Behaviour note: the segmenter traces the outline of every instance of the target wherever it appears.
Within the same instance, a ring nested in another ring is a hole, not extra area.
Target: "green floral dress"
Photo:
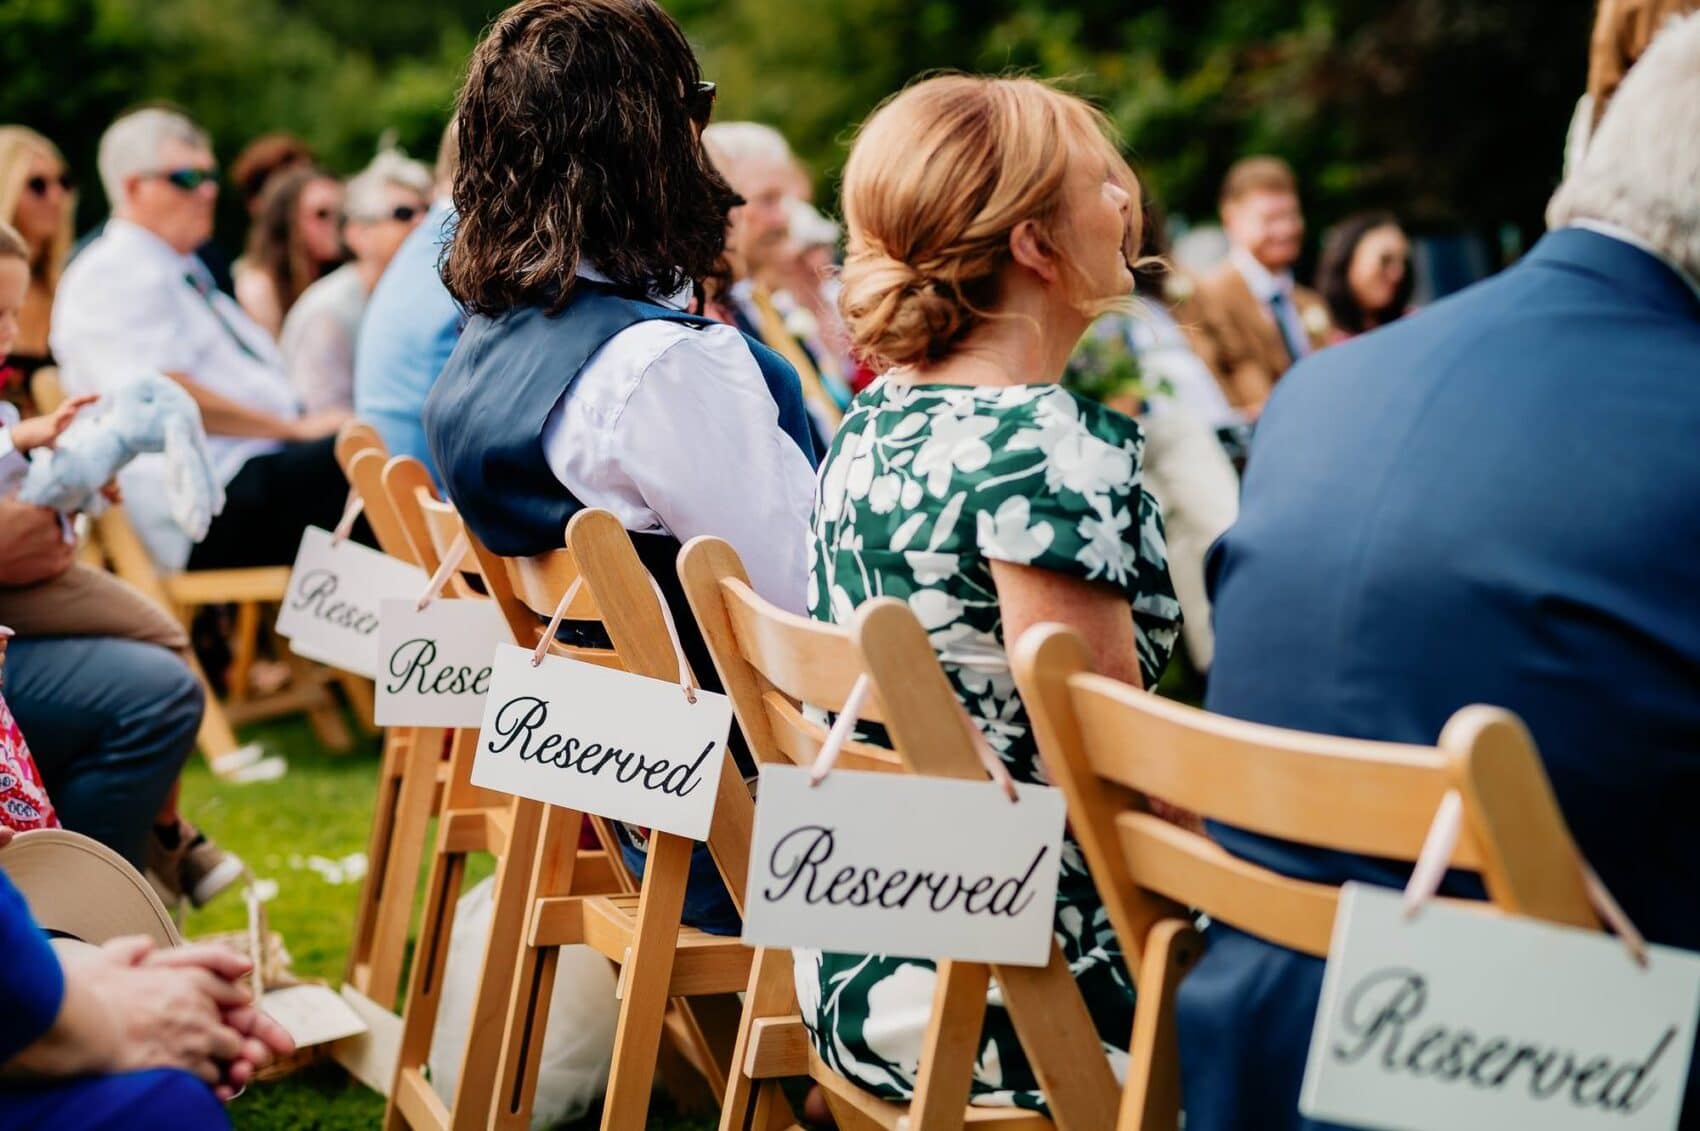
[[[1181,617],[1168,577],[1159,511],[1139,483],[1143,437],[1134,421],[1052,384],[999,387],[911,385],[881,379],[852,403],[822,466],[810,550],[809,604],[815,619],[846,624],[859,604],[878,595],[905,599],[922,623],[959,698],[1019,782],[1045,781],[1037,749],[1007,661],[990,560],[1029,565],[1112,585],[1127,595],[1134,617],[1141,673],[1148,687],[1162,673]],[[936,975],[932,962],[798,950],[795,955],[796,992],[815,1047],[827,1065],[877,1095],[898,1100],[912,1096]],[[1124,1074],[1135,999],[1119,947],[1078,848],[1070,839],[1064,847],[1055,918],[1056,939],[1069,963],[1119,1078]],[[1044,1109],[1043,1101],[994,982],[971,1094],[975,1104]]]

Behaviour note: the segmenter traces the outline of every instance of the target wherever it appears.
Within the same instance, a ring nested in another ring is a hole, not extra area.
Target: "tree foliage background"
[[[854,126],[885,96],[930,69],[1019,70],[1061,78],[1105,107],[1169,211],[1196,218],[1210,214],[1219,177],[1234,157],[1258,150],[1286,155],[1302,175],[1316,228],[1354,208],[1390,205],[1419,229],[1538,232],[1544,203],[1557,181],[1565,125],[1583,82],[1593,0],[663,0],[683,22],[721,91],[720,117],[758,117],[782,127],[821,179],[819,198],[829,204]],[[153,98],[182,104],[208,127],[225,162],[255,134],[284,128],[308,139],[331,169],[348,173],[365,162],[383,132],[392,128],[408,151],[429,158],[480,30],[504,5],[494,0],[0,0],[0,120],[32,125],[60,143],[82,184],[85,220],[104,212],[92,160],[100,130],[120,109]]]

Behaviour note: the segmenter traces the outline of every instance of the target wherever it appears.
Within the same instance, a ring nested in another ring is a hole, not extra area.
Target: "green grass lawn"
[[[283,935],[298,974],[340,984],[361,882],[343,863],[366,850],[378,767],[378,740],[366,739],[349,755],[332,755],[322,750],[304,719],[253,727],[242,736],[289,758],[289,774],[275,782],[235,785],[217,780],[197,756],[184,773],[183,811],[223,846],[241,855],[257,878],[276,883],[276,895],[265,905],[269,926]],[[238,1131],[335,1131],[378,1126],[383,1116],[383,1098],[352,1081],[336,1064],[327,1062],[280,1081],[254,1086],[230,1107]],[[233,890],[188,917],[185,928],[190,937],[246,928],[243,899]],[[715,1126],[713,1118],[688,1119],[666,1114],[659,1099],[650,1126],[675,1131],[697,1131]],[[487,861],[473,860],[467,886],[489,872]],[[597,1127],[595,1112],[572,1131]]]

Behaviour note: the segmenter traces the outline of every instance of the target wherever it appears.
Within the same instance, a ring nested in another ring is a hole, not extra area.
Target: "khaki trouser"
[[[184,628],[155,602],[112,574],[78,563],[58,577],[26,586],[0,588],[0,624],[11,628],[21,638],[57,636],[108,636],[155,644],[186,655],[189,641]]]

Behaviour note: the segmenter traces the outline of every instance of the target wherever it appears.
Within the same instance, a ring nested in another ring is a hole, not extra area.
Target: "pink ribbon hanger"
[[[363,509],[363,501],[357,491],[351,488],[341,516],[332,533],[332,546],[339,545],[348,539]]]

